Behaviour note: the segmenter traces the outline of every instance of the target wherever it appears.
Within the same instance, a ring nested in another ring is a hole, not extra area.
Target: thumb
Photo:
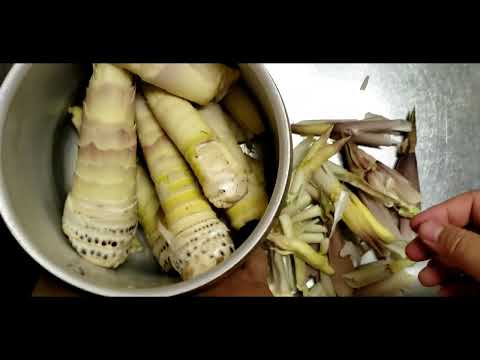
[[[428,246],[438,257],[450,264],[460,269],[477,280],[480,280],[480,235],[464,229],[451,225],[442,225],[434,221],[427,221],[419,226],[418,231],[418,236],[424,244]]]

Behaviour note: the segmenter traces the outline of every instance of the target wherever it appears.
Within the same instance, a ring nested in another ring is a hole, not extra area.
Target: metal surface
[[[10,231],[24,249],[43,267],[62,280],[86,291],[107,296],[169,296],[192,291],[212,282],[238,265],[257,244],[268,230],[283,198],[287,184],[290,165],[291,143],[287,116],[279,93],[267,71],[261,64],[241,65],[242,76],[260,103],[269,122],[274,141],[269,152],[271,173],[267,174],[272,192],[269,205],[263,217],[254,230],[230,258],[209,272],[189,281],[180,282],[178,278],[161,273],[146,246],[144,252],[133,255],[116,271],[100,268],[84,260],[71,247],[61,229],[61,219],[65,197],[70,188],[76,149],[77,137],[66,113],[68,106],[81,101],[91,68],[70,64],[15,64],[0,88],[0,212]]]
[[[404,118],[409,110],[416,106],[417,124],[417,152],[423,209],[427,208],[462,192],[480,188],[480,163],[477,159],[480,148],[478,137],[480,130],[480,64],[267,64],[266,66],[274,79],[285,103],[291,124],[305,119],[324,118],[363,118],[366,112],[370,112],[383,115],[389,118]],[[389,165],[393,164],[395,159],[394,152],[383,150],[372,153]],[[413,292],[415,295],[432,294],[435,289],[426,290],[418,285]],[[300,137],[294,134],[293,141],[294,146],[299,142]],[[364,81],[369,76],[365,91],[360,90]],[[415,268],[415,274],[425,264],[423,263]]]
[[[480,184],[480,163],[476,160],[480,149],[478,138],[480,131],[480,64],[267,64],[266,66],[277,84],[286,106],[290,121],[294,123],[303,119],[320,118],[362,118],[366,112],[378,113],[391,118],[404,118],[409,110],[416,106],[418,142],[417,148],[423,207],[429,207],[461,192],[478,188]],[[365,91],[359,90],[366,76],[370,77]],[[394,158],[389,154],[384,159],[391,165]],[[294,145],[298,144],[299,137],[295,135],[293,139]]]

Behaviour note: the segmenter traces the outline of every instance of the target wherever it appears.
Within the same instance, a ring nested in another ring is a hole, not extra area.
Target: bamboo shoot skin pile
[[[353,295],[354,290],[348,285],[343,277],[343,275],[350,272],[354,270],[353,262],[347,257],[341,257],[341,251],[345,245],[345,240],[343,239],[342,230],[341,228],[337,228],[332,235],[332,237],[328,251],[329,259],[333,267],[336,271],[332,278],[333,285],[338,296],[344,297],[348,297]]]
[[[110,64],[95,64],[87,90],[83,111],[73,185],[66,198],[62,220],[62,228],[74,249],[88,261],[105,268],[116,268],[126,260],[137,229],[138,222],[136,188],[136,149],[135,114],[134,101],[136,88],[129,73]]]
[[[200,105],[206,105],[212,101],[217,102],[221,100],[240,76],[239,70],[231,68],[222,64],[190,64],[186,63],[172,64],[164,64],[130,63],[117,65],[137,75],[144,81],[177,96],[193,102]]]
[[[177,149],[161,128],[142,95],[138,94],[135,101],[138,137],[146,162],[163,210],[165,214],[166,224],[173,237],[170,243],[170,260],[173,267],[181,276],[185,280],[195,277],[209,270],[229,257],[234,250],[234,246],[229,234],[229,230],[224,223],[219,220],[204,196],[187,164]]]
[[[179,150],[192,169],[200,184],[207,199],[217,208],[229,208],[245,196],[248,190],[248,181],[246,171],[239,162],[231,153],[226,146],[217,139],[213,131],[207,126],[199,112],[189,102],[150,85],[143,85],[146,100],[161,127]]]
[[[276,266],[277,270],[271,269],[270,286],[281,296],[399,296],[413,284],[414,277],[409,275],[407,269],[415,264],[406,258],[405,247],[414,238],[414,233],[405,229],[409,219],[419,212],[421,198],[419,189],[415,149],[415,121],[413,112],[406,119],[390,120],[382,116],[368,113],[364,120],[307,120],[291,125],[292,132],[304,137],[294,149],[292,179],[285,203],[267,239],[270,252],[279,252],[277,263],[270,261],[269,266]],[[377,148],[384,146],[396,147],[399,160],[396,166],[400,172],[385,165],[363,150],[360,146]],[[322,260],[323,268],[313,261],[315,253],[327,254],[327,259]],[[327,230],[317,234],[299,233],[299,229],[305,231],[323,228]],[[331,158],[338,153],[344,166],[331,162]],[[311,275],[312,266],[319,270],[319,277]],[[291,214],[306,206],[307,210],[295,215]],[[295,221],[302,221],[306,218],[310,219],[301,225],[296,225]],[[278,291],[282,286],[289,291]]]
[[[417,139],[416,132],[416,117],[415,108],[408,114],[407,119],[412,125],[412,130],[408,137],[401,143],[399,150],[399,158],[394,168],[409,181],[417,192],[421,191],[419,181],[417,160],[415,151]],[[403,237],[408,241],[412,240],[417,236],[411,228],[409,219],[401,217],[400,220],[400,231]],[[422,207],[420,203],[418,207]]]

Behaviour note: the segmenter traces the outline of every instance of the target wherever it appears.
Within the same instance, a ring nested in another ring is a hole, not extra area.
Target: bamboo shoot
[[[248,188],[248,181],[246,172],[241,165],[224,144],[219,141],[212,130],[205,122],[199,112],[189,102],[145,83],[144,89],[145,97],[158,123],[178,149],[190,166],[198,179],[205,195],[216,208],[228,208],[232,206],[246,195]]]
[[[237,81],[240,75],[239,70],[231,68],[222,64],[217,64],[161,63],[126,63],[117,65],[137,75],[144,81],[160,88],[172,94],[201,105],[205,105],[213,101],[218,102],[223,98],[233,83]]]
[[[229,231],[225,224],[219,220],[202,193],[196,181],[187,164],[177,149],[160,127],[142,95],[137,94],[135,103],[139,141],[143,152],[164,213],[167,227],[173,233],[173,238],[170,243],[170,260],[174,269],[179,272],[184,280],[193,278],[208,271],[229,257],[234,252],[234,245],[229,235]]]
[[[256,104],[247,91],[239,84],[235,84],[227,93],[222,102],[222,104],[235,121],[245,130],[251,139],[254,135],[259,135],[265,132],[265,128],[263,122],[260,112]]]
[[[105,268],[116,268],[126,260],[138,225],[136,187],[136,160],[135,110],[134,106],[135,88],[130,75],[125,71],[109,64],[95,64],[84,102],[83,117],[79,139],[79,148],[72,188],[66,199],[62,220],[62,228],[76,251],[88,261]]]
[[[263,169],[255,169],[252,162],[260,163],[258,161],[250,158],[244,154],[237,142],[234,134],[230,125],[233,121],[222,109],[219,104],[210,104],[200,110],[200,113],[207,124],[213,131],[218,139],[223,143],[246,171],[248,179],[248,191],[245,196],[226,211],[228,217],[234,229],[238,230],[251,221],[260,219],[263,215],[268,205],[268,196],[265,190],[263,182]]]
[[[145,237],[154,256],[163,270],[168,272],[171,268],[168,252],[168,243],[165,237],[159,229],[164,228],[163,222],[164,215],[160,207],[157,195],[152,182],[148,175],[141,165],[137,164],[137,186],[138,220],[144,231]],[[68,109],[72,116],[72,122],[78,133],[80,134],[83,112],[80,107],[74,106]],[[142,244],[136,235],[129,250],[129,254],[143,250]]]

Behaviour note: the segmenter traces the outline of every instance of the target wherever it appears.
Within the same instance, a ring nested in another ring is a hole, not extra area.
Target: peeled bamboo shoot
[[[229,231],[225,224],[219,220],[202,193],[196,181],[187,164],[177,149],[160,127],[144,98],[138,94],[135,102],[139,140],[164,213],[167,227],[173,233],[173,238],[170,243],[170,260],[174,269],[180,273],[183,279],[190,279],[208,271],[229,257],[234,250],[234,245],[229,235]]]
[[[160,207],[157,195],[153,183],[142,166],[137,164],[136,170],[137,178],[137,185],[138,221],[144,231],[145,237],[154,256],[163,270],[168,272],[171,268],[168,252],[168,243],[160,230],[163,226],[164,215]],[[80,107],[74,106],[68,109],[72,116],[72,122],[79,134],[80,134],[83,112]],[[136,235],[132,242],[129,253],[137,252],[142,250],[142,244]]]
[[[259,109],[247,91],[239,84],[234,84],[223,99],[222,104],[238,124],[249,134],[249,138],[264,133],[265,129]]]
[[[232,226],[237,230],[241,228],[250,221],[259,220],[263,215],[268,205],[268,196],[265,190],[263,182],[263,169],[256,169],[251,162],[259,163],[258,161],[250,158],[244,154],[237,142],[234,134],[230,125],[233,121],[222,109],[219,104],[210,104],[199,111],[207,125],[214,131],[216,136],[228,149],[246,171],[248,179],[248,191],[245,196],[226,211]]]
[[[213,101],[217,102],[221,100],[229,89],[231,85],[237,81],[240,75],[239,70],[231,68],[222,64],[217,64],[161,63],[125,63],[117,65],[137,75],[144,81],[162,89],[172,94],[201,105],[205,105]]]
[[[145,83],[144,91],[148,104],[160,126],[176,146],[188,163],[197,177],[205,195],[216,208],[229,208],[245,196],[248,188],[248,181],[246,172],[239,162],[222,142],[218,140],[211,128],[207,126],[201,115],[189,102]]]
[[[164,222],[165,216],[160,206],[154,185],[148,175],[141,165],[137,165],[137,185],[138,211],[139,221],[144,231],[145,237],[149,245],[154,256],[164,271],[169,271],[171,267],[169,256],[169,244],[160,229]]]
[[[130,75],[125,71],[109,64],[95,64],[86,94],[79,138],[79,148],[72,189],[66,199],[62,220],[62,229],[77,252],[87,260],[99,266],[110,268],[115,268],[122,264],[127,258],[138,225],[136,187],[136,157],[135,110],[134,106],[135,88]]]

